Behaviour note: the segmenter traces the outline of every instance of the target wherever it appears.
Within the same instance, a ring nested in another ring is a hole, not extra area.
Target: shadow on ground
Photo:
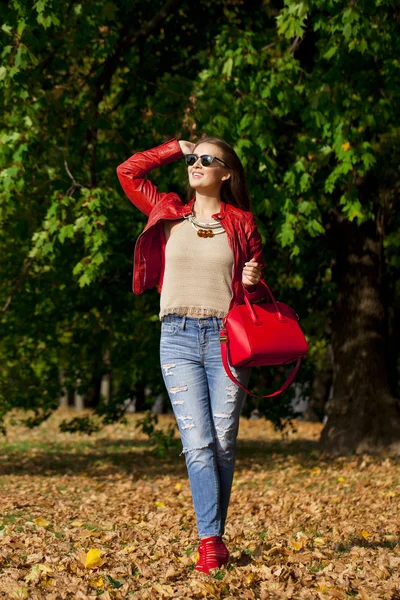
[[[88,476],[101,479],[117,474],[128,475],[135,479],[142,478],[149,479],[167,475],[186,475],[184,456],[180,456],[181,448],[170,449],[165,457],[160,458],[153,455],[151,443],[131,441],[125,439],[115,440],[100,439],[85,443],[84,450],[78,442],[75,449],[72,442],[72,450],[56,447],[40,448],[21,450],[4,450],[0,455],[0,476],[11,475],[33,475],[37,476],[78,475],[83,472]],[[249,468],[274,470],[287,457],[296,455],[296,462],[306,468],[312,468],[320,463],[322,459],[318,447],[318,441],[301,440],[276,442],[240,440],[237,447],[236,462],[236,473]]]

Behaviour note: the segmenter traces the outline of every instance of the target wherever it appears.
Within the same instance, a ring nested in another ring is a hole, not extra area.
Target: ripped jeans
[[[179,429],[188,472],[199,534],[200,538],[217,535],[223,536],[233,479],[235,447],[241,409],[245,394],[226,374],[222,363],[219,336],[222,319],[215,317],[188,317],[176,314],[171,314],[164,317],[161,324],[160,357],[162,373]],[[251,368],[230,369],[245,387],[250,377]]]

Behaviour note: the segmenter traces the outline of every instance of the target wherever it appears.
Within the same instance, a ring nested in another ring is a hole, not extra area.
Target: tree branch
[[[24,269],[19,279],[12,289],[9,295],[5,304],[2,309],[2,312],[5,312],[8,308],[14,295],[18,290],[21,286],[29,271],[31,266],[34,261],[34,258],[30,258],[26,264]]]
[[[118,67],[121,56],[130,48],[141,39],[149,36],[159,27],[171,11],[177,6],[183,2],[183,0],[168,0],[158,13],[149,21],[143,25],[141,29],[133,34],[125,33],[129,26],[124,27],[121,31],[120,40],[114,52],[108,56],[102,66],[99,74],[94,78],[93,82],[94,93],[93,102],[97,113],[97,108],[109,88],[113,76]],[[83,158],[90,143],[93,138],[97,138],[97,131],[96,126],[88,128],[80,153],[81,158]],[[93,180],[93,173],[95,157],[96,152],[92,152],[91,163],[91,172]]]
[[[113,54],[108,57],[103,64],[101,72],[95,79],[95,86],[97,90],[95,101],[99,103],[107,90],[118,64],[120,57],[141,38],[145,38],[152,34],[161,24],[172,10],[184,0],[168,0],[163,7],[151,20],[144,24],[139,31],[122,37],[119,44]]]

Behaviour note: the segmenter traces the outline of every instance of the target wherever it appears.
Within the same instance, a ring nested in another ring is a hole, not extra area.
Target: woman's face
[[[221,186],[231,175],[230,170],[222,163],[216,160],[209,166],[206,167],[201,164],[201,160],[199,158],[194,165],[188,167],[189,182],[192,188],[201,191],[216,189],[219,190]],[[203,142],[196,146],[192,152],[199,157],[205,154],[211,155],[224,160],[221,148],[213,144],[207,142]]]

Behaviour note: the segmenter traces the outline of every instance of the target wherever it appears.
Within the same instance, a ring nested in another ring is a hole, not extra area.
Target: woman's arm
[[[148,216],[156,203],[163,199],[167,194],[158,192],[157,187],[149,181],[144,178],[151,170],[174,161],[184,156],[181,145],[176,138],[172,139],[152,149],[145,151],[136,153],[123,163],[117,167],[117,174],[122,187],[131,202],[141,211]]]
[[[263,279],[264,263],[262,249],[262,240],[255,221],[253,213],[248,223],[247,237],[248,241],[248,255],[247,260],[250,261],[253,257],[258,265],[257,272],[259,269],[260,275],[259,279]],[[266,289],[262,284],[258,283],[258,284],[246,287],[244,287],[244,293],[251,302],[258,302],[265,298],[266,294]]]

